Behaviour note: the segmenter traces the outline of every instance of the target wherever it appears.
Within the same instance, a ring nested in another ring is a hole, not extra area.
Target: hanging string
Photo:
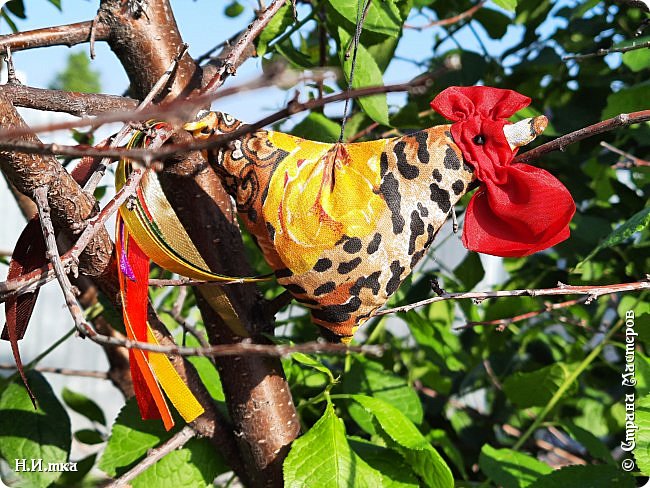
[[[372,0],[366,0],[362,7],[363,0],[358,0],[356,18],[356,24],[355,33],[352,41],[353,51],[347,91],[349,93],[352,89],[352,85],[354,77],[358,49],[361,33],[363,28],[363,24],[367,15]],[[345,101],[340,134],[338,143],[342,143],[344,138],[344,131],[348,116],[350,98],[348,97]],[[350,55],[350,45],[344,55],[345,59],[348,59]]]

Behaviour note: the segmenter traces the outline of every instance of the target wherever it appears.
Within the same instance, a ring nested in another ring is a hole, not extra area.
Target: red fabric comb
[[[568,224],[575,212],[575,204],[569,192],[559,180],[545,170],[522,163],[512,163],[517,150],[511,149],[503,131],[503,126],[510,123],[505,119],[530,104],[530,99],[514,91],[489,87],[478,86],[474,87],[450,87],[441,92],[431,103],[432,108],[453,122],[451,132],[454,140],[461,150],[465,161],[473,166],[481,186],[471,199],[466,211],[462,243],[470,250],[503,257],[522,257],[550,247],[570,237]]]

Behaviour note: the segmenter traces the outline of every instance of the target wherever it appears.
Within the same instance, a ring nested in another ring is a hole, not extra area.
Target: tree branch
[[[642,43],[637,44],[635,43],[631,45],[618,48],[600,49],[595,52],[591,53],[574,55],[567,55],[562,57],[562,61],[571,60],[582,61],[582,60],[591,58],[596,57],[602,57],[612,53],[623,53],[639,49],[650,48],[650,40]]]
[[[48,186],[44,185],[36,190],[34,195],[39,214],[39,218],[43,232],[43,236],[46,244],[46,255],[48,259],[52,264],[56,276],[64,295],[66,304],[74,320],[76,329],[83,338],[89,333],[94,331],[84,318],[82,308],[74,294],[72,286],[63,267],[57,248],[55,233],[50,216],[50,209],[47,198],[48,190]]]
[[[87,221],[84,229],[75,243],[60,259],[66,270],[77,262],[80,256],[98,232],[104,228],[104,224],[135,191],[142,175],[141,170],[137,170],[130,175],[122,189],[118,191],[100,213]],[[50,265],[26,274],[18,278],[0,283],[0,302],[4,301],[9,295],[31,292],[50,281],[55,277],[51,263]]]
[[[380,357],[385,351],[384,346],[374,345],[366,345],[354,346],[316,341],[293,345],[260,344],[252,342],[248,339],[237,343],[212,345],[208,347],[189,347],[172,344],[166,345],[158,345],[150,343],[110,337],[88,331],[86,331],[86,336],[92,341],[105,346],[124,347],[128,349],[135,349],[184,357],[204,357],[229,358],[243,356],[276,358],[289,356],[294,353],[304,353],[338,355],[345,355],[349,353],[356,353]]]
[[[90,41],[91,31],[93,24],[92,20],[76,23],[39,29],[0,36],[0,52],[6,51],[7,46],[13,51],[26,50],[41,47],[64,45],[69,47]],[[95,40],[107,40],[111,33],[109,26],[100,22],[95,25]]]
[[[626,169],[643,166],[650,167],[650,161],[645,160],[637,157],[629,153],[623,151],[608,143],[602,140],[600,143],[601,146],[610,151],[623,157],[624,161],[617,162],[614,166],[616,168],[622,168]]]
[[[95,199],[85,193],[56,159],[51,157],[35,157],[0,149],[0,168],[11,183],[23,194],[33,197],[35,190],[39,187],[46,185],[50,188],[49,200],[54,224],[71,238],[73,229],[77,227],[95,211]],[[83,272],[90,276],[102,275],[107,269],[113,249],[112,241],[104,229],[100,229],[84,252],[80,257],[80,266]],[[0,92],[0,127],[26,127],[25,123],[8,99]],[[34,135],[25,135],[18,138],[16,142],[24,142],[30,144],[41,144]]]
[[[618,128],[623,127],[642,122],[650,121],[650,110],[645,110],[626,114],[621,114],[615,117],[597,123],[562,136],[531,150],[521,153],[514,158],[516,162],[528,163],[536,160],[541,156],[549,152],[557,150],[563,151],[566,146],[587,138]]]
[[[504,318],[487,321],[472,321],[463,326],[455,327],[456,330],[480,326],[496,326],[498,331],[503,331],[508,325],[535,317],[545,313],[583,303],[585,303],[590,297],[582,297],[580,298],[558,303],[554,303],[546,302],[543,308],[533,311],[507,318]],[[583,320],[581,324],[584,328],[585,324]]]
[[[123,475],[113,482],[105,486],[108,488],[124,488],[128,486],[131,481],[165,456],[173,451],[182,447],[190,440],[196,436],[196,432],[189,426],[186,426],[161,445],[148,451],[144,459]]]
[[[486,1],[482,0],[478,4],[459,14],[455,16],[444,19],[437,20],[433,20],[427,24],[419,26],[404,24],[404,28],[420,31],[433,27],[438,26],[446,26],[454,24],[459,22],[467,18],[470,18],[479,10],[485,5]]]
[[[236,40],[232,45],[228,47],[228,54],[221,60],[222,64],[217,70],[217,72],[201,91],[201,94],[208,95],[217,91],[223,84],[228,76],[235,74],[237,68],[241,63],[241,61],[247,51],[251,49],[253,40],[259,35],[273,17],[285,3],[287,0],[275,0],[269,7],[260,14]]]
[[[642,281],[628,283],[607,285],[589,285],[577,286],[558,283],[557,288],[535,289],[501,290],[497,291],[452,293],[444,293],[440,296],[434,297],[407,305],[378,311],[371,316],[380,316],[397,313],[407,312],[417,308],[441,301],[463,299],[473,299],[478,301],[482,301],[489,298],[508,297],[527,296],[531,297],[544,296],[567,295],[587,295],[586,305],[601,296],[615,293],[646,290],[650,288],[650,277],[646,277],[646,280]]]
[[[101,148],[76,145],[42,144],[30,142],[0,142],[0,149],[36,154],[73,156],[78,157],[90,156],[103,157],[126,157],[141,161],[163,160],[174,155],[190,151],[220,147],[231,141],[295,114],[351,98],[356,98],[384,93],[401,92],[423,93],[432,83],[434,79],[454,68],[443,67],[430,74],[421,76],[410,82],[395,84],[360,88],[304,102],[291,101],[285,108],[270,115],[253,124],[249,124],[229,133],[186,144],[167,144],[162,148],[154,150],[143,149]],[[177,105],[158,109],[144,110],[140,113],[132,112],[97,118],[103,122],[113,121],[143,120],[152,116],[172,116],[187,102],[192,107],[196,100],[191,100]],[[52,126],[53,130],[90,125],[96,126],[98,122],[74,122]],[[0,132],[0,137],[12,136],[19,132]]]
[[[122,112],[135,110],[140,102],[130,98],[112,95],[72,92],[45,89],[13,84],[0,85],[0,94],[4,94],[9,101],[15,106],[47,111],[63,112],[82,117],[116,111]]]
[[[30,368],[43,373],[52,373],[67,376],[83,377],[101,379],[108,379],[109,377],[108,373],[101,371],[95,371],[79,370],[64,368],[38,366],[40,367]],[[12,364],[8,364],[0,363],[0,370],[17,370],[16,366]]]

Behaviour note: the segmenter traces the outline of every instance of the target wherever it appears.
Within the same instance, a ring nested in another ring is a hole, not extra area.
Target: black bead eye
[[[484,145],[486,141],[485,142],[485,138],[483,135],[479,134],[480,135],[476,135],[473,139],[473,142],[478,145]]]

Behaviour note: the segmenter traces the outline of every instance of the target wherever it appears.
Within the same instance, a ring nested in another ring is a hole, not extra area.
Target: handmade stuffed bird
[[[280,284],[311,311],[312,318],[328,340],[348,342],[358,327],[388,300],[425,254],[456,203],[466,192],[479,184],[466,209],[462,241],[469,250],[500,256],[525,256],[557,244],[569,236],[569,224],[576,207],[567,189],[547,171],[513,161],[518,147],[527,144],[543,131],[548,121],[542,116],[510,124],[506,119],[530,103],[530,99],[513,91],[486,87],[450,87],[438,95],[430,105],[453,123],[398,137],[367,142],[326,144],[264,129],[250,133],[206,154],[237,206],[240,217],[253,236]],[[147,321],[147,291],[150,259],[164,268],[192,278],[217,281],[234,279],[211,271],[167,199],[154,171],[144,172],[135,197],[121,208],[116,229],[116,250],[127,338],[155,344],[156,340]],[[143,418],[161,418],[168,429],[175,423],[162,391],[188,423],[204,410],[164,355],[130,348],[131,369],[136,396]],[[7,325],[3,338],[10,339],[17,365],[22,372],[17,342],[25,331],[36,295],[7,299]],[[233,132],[244,125],[227,114],[211,112],[184,127],[199,139]],[[248,335],[221,287],[201,287],[200,291],[237,335]],[[160,147],[174,132],[168,123],[150,122],[145,130],[135,130],[127,147]],[[133,169],[129,160],[121,160],[116,172],[116,188],[123,186]],[[17,276],[39,265],[21,261],[15,253],[13,273]],[[36,220],[26,230],[19,244],[37,230]],[[257,281],[266,277],[237,277],[241,281]]]
[[[530,99],[513,91],[486,87],[450,87],[438,95],[431,104],[434,109],[455,123],[423,130],[406,136],[359,143],[319,143],[279,132],[258,130],[213,151],[208,157],[237,206],[238,213],[282,285],[299,301],[311,310],[312,321],[321,327],[324,336],[333,341],[349,341],[359,326],[387,301],[424,255],[456,203],[477,179],[480,185],[467,207],[462,241],[469,250],[500,256],[524,256],[557,244],[569,236],[568,224],[576,209],[568,190],[544,169],[512,162],[518,147],[528,143],[544,130],[548,121],[542,116],[510,124],[506,119],[530,103]],[[141,208],[137,219],[132,208],[122,207],[121,214],[146,254],[164,267],[193,278],[230,279],[210,272],[180,225],[170,206],[160,204],[161,193],[154,173],[149,173],[139,197]],[[227,114],[212,112],[185,127],[199,139],[232,132],[244,124]],[[129,171],[122,165],[122,181]]]

